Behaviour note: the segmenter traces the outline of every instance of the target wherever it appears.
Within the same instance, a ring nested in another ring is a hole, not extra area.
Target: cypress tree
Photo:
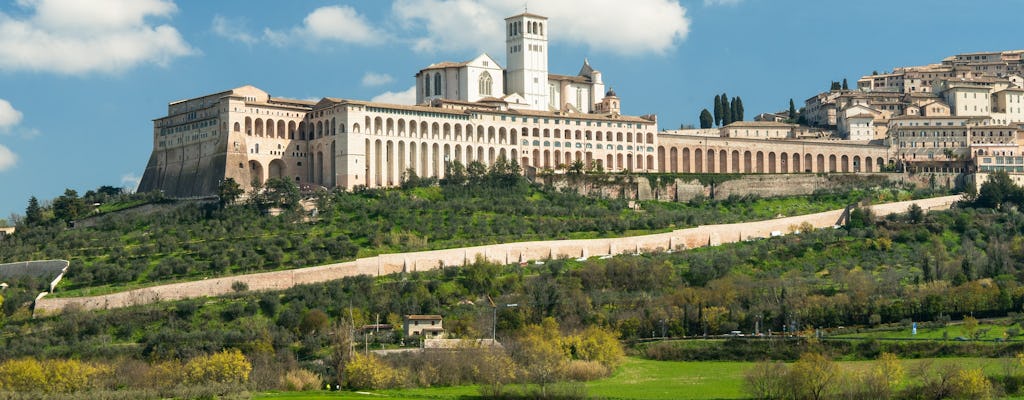
[[[737,111],[736,97],[733,97],[730,101],[730,112],[731,110],[730,119],[733,122],[740,120],[737,117]]]
[[[713,127],[713,117],[710,111],[705,108],[701,112],[699,116],[700,125],[701,129],[707,129]]]
[[[722,107],[722,126],[727,125],[732,122],[732,116],[728,97],[725,92],[720,96]]]
[[[842,82],[842,90],[849,90],[848,83],[846,78],[844,78]]]
[[[714,100],[714,121],[715,125],[720,126],[722,121],[722,112],[720,96],[716,94]]]
[[[42,211],[37,198],[33,195],[29,200],[24,221],[26,225],[31,226],[39,224],[42,220]]]
[[[743,105],[742,100],[739,96],[736,96],[735,101],[734,112],[736,116],[735,121],[744,121],[744,109]]]
[[[796,120],[797,116],[796,114],[797,114],[794,102],[792,98],[791,98],[789,102],[789,119],[792,120]]]

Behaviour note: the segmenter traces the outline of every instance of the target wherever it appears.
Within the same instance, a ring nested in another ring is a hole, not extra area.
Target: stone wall
[[[445,266],[461,266],[474,262],[478,256],[493,262],[508,264],[565,257],[572,258],[664,251],[669,249],[680,250],[790,233],[793,227],[808,223],[818,228],[831,227],[845,223],[847,210],[843,209],[814,214],[745,223],[712,225],[677,230],[666,233],[631,237],[579,240],[562,240],[523,242],[453,249],[382,255],[347,262],[300,269],[235,276],[164,285],[99,296],[75,298],[44,298],[37,300],[35,308],[36,316],[59,312],[72,303],[87,309],[109,309],[171,300],[228,294],[233,292],[232,285],[236,282],[245,283],[250,290],[283,290],[297,285],[329,281],[357,275],[377,276],[402,272],[426,271]],[[877,205],[870,207],[877,216],[905,212],[912,202],[926,210],[946,209],[961,196],[935,198]]]
[[[561,190],[570,189],[584,195],[595,197],[685,202],[701,196],[713,199],[724,199],[733,195],[767,197],[810,195],[820,191],[844,191],[852,188],[878,186],[891,183],[910,184],[920,188],[929,187],[933,176],[936,187],[952,188],[964,181],[963,175],[936,173],[907,174],[897,173],[881,173],[877,174],[750,174],[726,178],[726,174],[715,178],[721,182],[705,185],[696,179],[686,180],[677,178],[666,181],[668,177],[653,178],[660,180],[652,182],[647,176],[600,175],[580,176],[562,175],[542,177],[544,183]]]

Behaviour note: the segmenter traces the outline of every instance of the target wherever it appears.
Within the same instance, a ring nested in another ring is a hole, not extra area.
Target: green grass
[[[687,362],[657,361],[628,357],[625,362],[611,377],[586,383],[588,397],[611,399],[640,399],[645,400],[678,399],[708,400],[713,399],[748,399],[742,389],[744,372],[755,363],[747,362]],[[355,392],[348,391],[330,392],[325,391],[288,393],[275,392],[259,394],[255,399],[458,399],[462,397],[479,397],[478,386],[458,386],[451,387]],[[936,369],[951,363],[966,369],[982,368],[986,374],[993,375],[1004,373],[1007,360],[980,358],[942,358],[932,359],[902,360],[908,376],[916,369],[926,364]],[[870,368],[872,361],[839,362],[840,367],[846,370],[858,370]]]
[[[962,321],[955,321],[943,327],[923,327],[919,325],[916,335],[912,334],[910,326],[900,329],[886,329],[846,334],[834,335],[830,337],[840,338],[873,339],[882,340],[886,339],[953,340],[958,337],[971,338],[963,327]],[[998,339],[1015,340],[1021,340],[1020,333],[1012,338],[1006,331],[1014,327],[1019,332],[1024,332],[1024,328],[1006,319],[1001,320],[980,321],[977,329],[978,335],[978,340],[991,341]]]

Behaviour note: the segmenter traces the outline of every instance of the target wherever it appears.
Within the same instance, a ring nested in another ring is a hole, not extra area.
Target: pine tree
[[[714,122],[716,126],[720,126],[722,121],[722,112],[721,101],[720,96],[716,94],[714,100]]]
[[[701,129],[707,129],[713,127],[713,117],[711,113],[705,107],[701,112],[699,117]]]
[[[731,115],[732,117],[729,101],[727,94],[723,92],[720,98],[722,106],[722,121],[721,125],[724,126],[729,124],[732,122]]]
[[[735,99],[735,106],[734,108],[736,116],[736,121],[744,121],[744,109],[743,105],[742,100],[738,95]]]
[[[842,90],[849,90],[848,83],[846,78],[844,78],[842,82]]]
[[[42,220],[42,210],[36,197],[30,197],[28,205],[26,209],[25,222],[26,225],[31,226],[39,224]]]
[[[792,120],[796,120],[797,116],[797,114],[794,102],[792,98],[791,98],[789,102],[789,119]]]

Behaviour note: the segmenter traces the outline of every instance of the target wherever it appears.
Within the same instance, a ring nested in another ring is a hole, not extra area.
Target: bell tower
[[[506,38],[507,74],[505,94],[518,93],[523,96],[530,105],[530,109],[541,110],[547,110],[549,105],[548,64],[548,21],[547,17],[525,12],[505,19],[507,31]]]

